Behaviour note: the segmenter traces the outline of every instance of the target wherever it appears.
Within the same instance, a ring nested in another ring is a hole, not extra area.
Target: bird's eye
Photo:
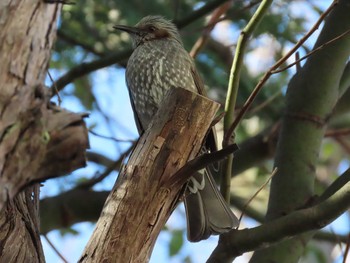
[[[150,32],[155,32],[156,30],[157,29],[153,26],[149,26],[148,29]]]

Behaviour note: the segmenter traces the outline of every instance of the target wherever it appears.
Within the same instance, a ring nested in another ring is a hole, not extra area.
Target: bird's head
[[[179,32],[175,25],[170,21],[160,16],[148,16],[143,18],[133,27],[129,26],[119,25],[114,26],[115,29],[121,30],[126,32],[130,34],[134,48],[148,41],[151,41],[159,39],[170,39],[175,40],[182,44]]]

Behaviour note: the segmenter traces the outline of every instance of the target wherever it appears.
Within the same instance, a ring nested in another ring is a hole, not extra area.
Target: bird
[[[205,96],[204,85],[197,71],[193,60],[185,49],[178,30],[174,23],[159,15],[152,15],[142,18],[135,26],[117,25],[113,28],[126,32],[131,36],[133,51],[127,63],[126,70],[126,81],[137,128],[140,134],[146,130],[159,107],[167,91],[175,87],[180,87]],[[195,173],[189,180],[185,190],[184,199],[187,222],[187,237],[189,241],[196,242],[206,239],[210,236],[225,233],[238,225],[238,220],[220,193],[211,174],[211,169],[205,168]],[[213,151],[217,150],[215,134],[212,130],[206,140],[205,146],[202,147],[203,151]]]

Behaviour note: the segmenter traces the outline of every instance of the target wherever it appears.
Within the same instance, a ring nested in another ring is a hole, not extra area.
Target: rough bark
[[[60,10],[60,6],[55,4],[47,4],[40,0],[20,0],[10,1],[6,0],[1,2],[0,9],[0,57],[1,61],[0,72],[0,194],[0,262],[43,262],[44,258],[39,236],[38,203],[39,186],[33,183],[52,177],[58,176],[71,171],[85,164],[84,152],[88,145],[87,134],[82,115],[70,113],[49,104],[49,97],[43,85],[50,56],[50,51],[55,38],[57,20]]]
[[[112,191],[107,200],[94,232],[79,262],[148,262],[157,237],[180,198],[185,180],[174,180],[174,174],[199,152],[204,137],[208,130],[218,108],[218,104],[199,95],[183,89],[173,89],[164,100],[149,129],[143,134],[131,156],[127,165],[122,171]]]
[[[283,120],[276,153],[275,166],[279,169],[271,182],[271,186],[267,217],[268,221],[288,214],[292,211],[305,206],[312,200],[314,193],[315,171],[318,161],[318,156],[328,121],[337,102],[340,92],[339,87],[346,63],[350,54],[350,38],[349,34],[330,45],[325,47],[308,59],[303,67],[298,71],[289,84],[286,99],[286,110]],[[256,252],[250,262],[280,262],[291,263],[298,262],[312,234],[305,234]],[[326,19],[324,26],[316,43],[314,49],[345,32],[350,28],[350,2],[346,0],[339,0],[338,4]]]

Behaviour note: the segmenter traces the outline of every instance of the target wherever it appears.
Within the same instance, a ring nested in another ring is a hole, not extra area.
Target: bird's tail
[[[199,171],[191,177],[188,183],[185,196],[185,204],[187,219],[187,227],[188,239],[193,242],[197,242],[201,240],[206,239],[211,235],[221,234],[227,232],[238,225],[238,219],[233,213],[228,205],[223,198],[215,184],[214,180],[210,173],[209,169],[204,169]]]

